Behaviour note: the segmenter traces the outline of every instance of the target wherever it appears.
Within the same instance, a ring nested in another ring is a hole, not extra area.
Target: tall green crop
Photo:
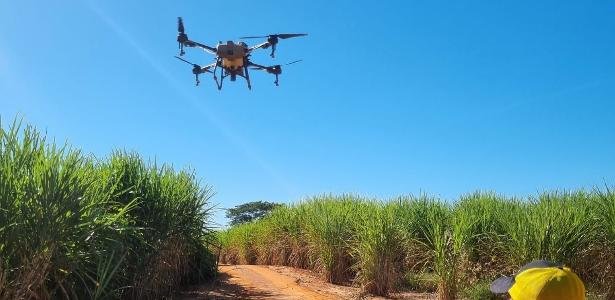
[[[396,211],[399,207],[394,203],[384,206],[379,203],[371,203],[363,207],[366,211],[362,214],[362,218],[358,220],[356,232],[356,240],[352,244],[352,253],[356,262],[355,268],[357,272],[357,279],[361,284],[365,291],[378,295],[386,295],[398,285],[400,278],[400,274],[404,269],[405,252],[398,250],[403,249],[404,243],[404,237],[401,233],[401,228],[398,223],[396,217]]]
[[[548,259],[560,261],[572,267],[585,281],[589,289],[612,298],[615,261],[614,233],[615,205],[614,193],[608,189],[591,192],[552,192],[525,199],[507,198],[490,192],[479,192],[466,195],[453,203],[447,203],[433,197],[402,197],[389,201],[378,201],[347,195],[314,197],[300,203],[281,207],[262,220],[250,224],[250,234],[241,234],[247,229],[241,226],[230,228],[219,235],[224,245],[223,253],[230,257],[239,253],[252,253],[254,262],[258,263],[287,265],[315,270],[331,282],[351,280],[369,293],[385,295],[404,283],[405,278],[420,278],[424,281],[431,280],[426,286],[436,285],[439,299],[454,299],[469,293],[483,296],[485,284],[503,274],[512,274],[522,265],[534,259]]]
[[[615,298],[615,203],[615,193],[612,189],[607,187],[605,190],[596,190],[592,208],[592,215],[594,220],[596,220],[596,226],[597,232],[591,242],[590,251],[588,251],[586,266],[592,275],[599,279],[597,284],[601,286],[606,290],[607,298],[611,299]]]
[[[341,283],[348,279],[351,275],[352,257],[350,254],[350,242],[353,236],[355,221],[357,217],[357,213],[361,211],[358,207],[358,199],[345,195],[340,197],[333,197],[329,196],[318,199],[318,198],[308,201],[303,208],[307,216],[304,218],[305,224],[305,231],[311,263],[317,269],[321,270],[327,281],[335,283]]]
[[[215,273],[215,261],[202,242],[208,238],[209,199],[211,194],[208,188],[201,188],[191,172],[176,172],[170,168],[146,163],[136,154],[117,152],[106,160],[97,160],[67,146],[58,146],[30,126],[21,129],[20,123],[16,122],[7,130],[0,128],[0,298],[30,298],[45,299],[56,298],[85,299],[158,297],[168,294],[178,285],[211,276]]]

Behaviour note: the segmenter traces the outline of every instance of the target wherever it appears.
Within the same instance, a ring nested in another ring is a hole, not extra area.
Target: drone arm
[[[271,43],[267,42],[265,42],[254,46],[250,48],[249,47],[249,52],[250,52],[257,49],[266,49],[270,47],[271,45]]]
[[[216,48],[211,47],[197,42],[187,39],[183,41],[180,41],[180,43],[186,47],[195,47],[200,48],[206,51],[211,53],[215,53],[217,52]]]
[[[215,67],[216,64],[212,64],[202,67],[195,65],[194,64],[193,73],[195,75],[196,85],[198,86],[200,84],[199,75],[205,73],[215,73],[209,69]]]
[[[196,42],[194,42],[196,46],[197,47],[201,48],[206,51],[212,53],[216,53],[217,51],[217,49],[200,43]]]
[[[281,66],[278,65],[274,66],[269,66],[271,67],[264,66],[250,62],[249,61],[249,66],[254,70],[261,70],[265,71],[270,74],[273,74],[275,77],[274,85],[279,86],[279,76],[281,73]],[[246,68],[247,70],[247,65]]]
[[[259,70],[266,70],[269,68],[266,66],[261,65],[251,62],[249,62],[248,65],[250,67],[255,67],[252,69]]]
[[[212,73],[214,72],[209,69],[216,67],[216,63],[212,63],[212,64],[205,66],[201,68],[200,73]]]
[[[249,48],[249,52],[250,52],[257,49],[266,49],[270,47],[271,47],[271,52],[270,56],[273,57],[274,57],[276,48],[277,41],[276,43],[273,43],[268,41],[261,44]]]

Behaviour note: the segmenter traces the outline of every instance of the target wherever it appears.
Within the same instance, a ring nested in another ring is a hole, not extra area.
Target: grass
[[[308,253],[311,265],[323,275],[327,281],[334,283],[342,283],[349,279],[351,273],[352,257],[350,253],[350,241],[354,232],[355,220],[361,211],[357,204],[356,199],[351,196],[342,196],[340,197],[329,197],[322,199],[313,199],[307,204],[300,208],[310,217],[303,219],[305,225],[304,232],[307,239]]]
[[[396,204],[384,205],[377,203],[371,203],[365,207],[366,213],[362,214],[363,217],[357,225],[355,242],[350,242],[352,245],[352,254],[354,258],[357,280],[362,284],[365,291],[370,293],[383,295],[396,286],[401,278],[400,274],[404,260],[404,256],[396,250],[403,247],[403,238],[399,234],[399,229],[396,224],[395,217]],[[373,215],[368,213],[373,211]]]
[[[606,299],[614,298],[613,291],[615,260],[615,195],[608,187],[591,191],[561,191],[547,192],[523,199],[510,198],[490,192],[478,192],[466,195],[451,204],[429,196],[403,197],[382,201],[347,195],[324,195],[278,209],[264,219],[248,224],[230,228],[217,234],[223,242],[223,257],[229,258],[238,253],[253,253],[253,263],[288,265],[315,270],[330,282],[351,283],[360,286],[368,293],[385,295],[403,286],[423,290],[437,289],[438,299],[478,298],[487,297],[487,284],[502,274],[511,275],[522,265],[534,259],[548,259],[562,262],[570,266],[581,276],[592,295]],[[251,231],[251,235],[239,234],[247,228]],[[251,243],[241,240],[250,238]]]
[[[170,293],[179,285],[200,280],[215,274],[215,261],[202,242],[211,236],[206,226],[210,214],[208,201],[212,194],[209,188],[200,186],[191,171],[174,171],[171,167],[146,162],[136,154],[119,151],[100,161],[68,146],[59,146],[30,126],[23,127],[16,121],[8,129],[0,129],[0,298],[18,299],[27,298],[45,299],[66,298],[72,299],[159,298]]]

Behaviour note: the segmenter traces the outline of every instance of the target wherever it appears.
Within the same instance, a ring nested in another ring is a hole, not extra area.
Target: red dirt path
[[[221,265],[219,269],[220,273],[218,280],[211,284],[194,287],[179,293],[179,299],[184,300],[211,299],[277,299],[281,300],[296,299],[313,299],[317,300],[328,299],[420,299],[436,299],[432,294],[400,293],[392,294],[391,298],[375,297],[362,294],[359,288],[335,285],[321,281],[313,272],[287,267],[251,265]]]

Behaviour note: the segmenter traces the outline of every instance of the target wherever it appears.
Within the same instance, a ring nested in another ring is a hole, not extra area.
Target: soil
[[[281,300],[298,299],[382,299],[436,299],[434,295],[408,292],[392,293],[389,298],[379,297],[363,294],[358,287],[336,285],[325,282],[318,277],[315,273],[305,270],[279,266],[243,265],[220,265],[219,270],[219,277],[212,283],[188,288],[178,294],[178,299],[185,300],[210,299],[277,299]]]

